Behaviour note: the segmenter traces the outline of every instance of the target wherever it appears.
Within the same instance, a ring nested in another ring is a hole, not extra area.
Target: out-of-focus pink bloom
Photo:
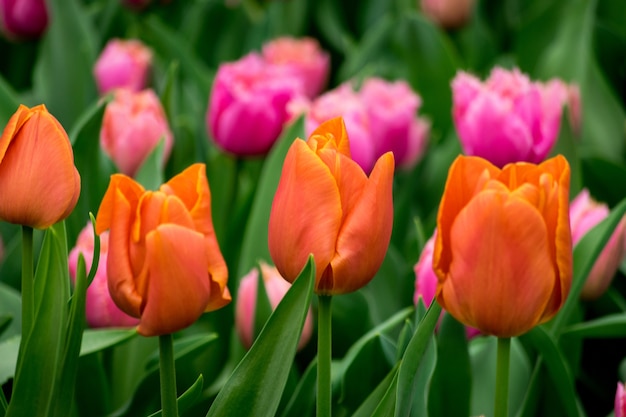
[[[236,328],[242,344],[248,349],[251,347],[254,341],[254,330],[257,295],[258,276],[259,272],[257,268],[254,268],[245,276],[241,280],[238,288],[235,315]],[[282,277],[276,268],[261,261],[260,265],[261,275],[271,307],[274,310],[292,285]],[[309,309],[298,345],[298,350],[304,347],[311,338],[313,325],[312,320],[312,314]]]
[[[140,91],[146,87],[148,76],[152,61],[152,52],[141,41],[133,39],[131,40],[112,39],[107,44],[96,62],[94,69],[94,73],[97,85],[100,93],[104,94],[116,88],[127,88],[136,92]]]
[[[583,287],[581,294],[582,299],[591,300],[599,298],[606,290],[611,283],[621,262],[624,258],[625,252],[626,226],[626,219],[622,219],[597,259]],[[610,212],[608,206],[592,199],[587,189],[583,189],[570,204],[570,220],[573,245],[577,244],[586,234],[590,230],[608,216]]]
[[[429,128],[429,123],[416,115],[421,105],[421,99],[410,87],[405,81],[389,82],[379,78],[369,78],[363,84],[360,91],[361,99],[364,103],[368,113],[372,138],[374,145],[374,154],[376,158],[388,151],[392,151],[397,164],[401,167],[412,167],[422,155],[426,145]]]
[[[0,27],[7,38],[11,39],[30,38],[36,38],[41,36],[46,29],[48,24],[48,14],[45,0],[0,0]]]
[[[532,81],[517,69],[510,71],[500,68],[493,68],[489,78],[483,83],[474,76],[460,71],[452,81],[453,103],[453,119],[465,154],[485,158],[500,168],[508,163],[523,161],[538,163],[544,160],[552,148],[558,136],[563,105],[563,96],[560,84],[556,82],[541,83]]]
[[[207,127],[214,140],[223,150],[239,156],[247,156],[262,155],[268,152],[280,134],[289,117],[287,106],[289,101],[301,94],[302,88],[302,79],[285,73],[276,66],[267,63],[259,54],[251,53],[237,61],[223,64],[219,68],[213,84],[206,117]]]
[[[457,28],[463,26],[469,19],[471,15],[474,3],[474,0],[421,0],[421,9],[426,16],[439,25],[445,28]]]
[[[571,129],[576,136],[580,136],[582,125],[582,104],[579,86],[575,84],[568,84],[561,80],[557,79],[549,82],[553,84],[553,88],[558,92],[552,98],[558,103],[564,103],[568,109],[568,117]]]
[[[129,316],[120,310],[113,301],[108,290],[107,269],[108,248],[109,232],[104,232],[100,237],[100,256],[96,274],[86,293],[86,316],[87,322],[90,327],[132,327],[138,324],[139,320]],[[75,247],[70,251],[68,261],[71,280],[75,283],[79,254],[84,257],[87,271],[89,271],[93,262],[94,240],[93,228],[90,222],[80,233]]]
[[[430,124],[416,115],[421,103],[421,98],[403,81],[390,82],[379,78],[372,78],[365,81],[360,91],[356,92],[349,83],[345,83],[321,95],[311,103],[305,119],[305,129],[307,137],[320,123],[335,117],[342,116],[350,139],[350,148],[352,157],[363,169],[366,173],[370,172],[376,160],[386,152],[392,151],[399,167],[410,168],[419,160],[425,148]]]
[[[164,110],[158,98],[152,89],[148,89],[136,93],[126,89],[117,89],[114,94],[114,99],[106,106],[100,136],[101,145],[105,152],[114,162],[120,171],[129,176],[134,176],[140,166],[157,145],[161,139],[165,140],[163,157],[165,162],[169,156],[173,145],[173,136],[170,130]]]
[[[262,52],[262,57],[270,64],[275,65],[289,74],[302,79],[304,93],[308,98],[313,98],[321,92],[326,84],[328,78],[330,67],[330,59],[328,53],[322,50],[317,40],[307,37],[298,39],[289,37],[279,37],[263,45]]]
[[[615,417],[626,417],[626,394],[624,384],[618,381],[616,391],[614,407],[614,411]]]
[[[425,306],[428,307],[436,296],[438,279],[433,269],[433,254],[436,232],[426,243],[421,253],[418,262],[414,265],[415,281],[414,303],[416,306],[421,298]],[[472,338],[480,334],[479,330],[466,325],[466,334],[468,338]]]

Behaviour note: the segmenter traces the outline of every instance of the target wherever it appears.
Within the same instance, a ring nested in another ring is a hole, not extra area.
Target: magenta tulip
[[[48,24],[48,13],[45,0],[0,0],[0,27],[7,38],[11,39],[34,38],[41,36],[46,29]]]
[[[117,88],[126,88],[138,93],[147,86],[147,81],[152,59],[152,53],[145,45],[138,40],[129,40],[113,39],[108,42],[95,64],[94,73],[99,92],[103,94]]]

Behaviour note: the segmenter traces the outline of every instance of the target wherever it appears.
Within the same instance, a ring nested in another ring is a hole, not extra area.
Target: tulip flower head
[[[36,38],[42,35],[46,29],[48,24],[48,12],[45,0],[0,0],[0,28],[7,38],[12,39]]]
[[[604,293],[611,283],[625,255],[626,219],[622,219],[611,236],[608,242],[596,260],[581,292],[581,298],[585,300],[593,300],[598,298]],[[588,189],[583,189],[570,204],[570,219],[573,244],[576,245],[586,234],[590,230],[609,215],[609,209],[607,205],[596,202],[590,195]]]
[[[350,146],[345,126],[341,118],[334,118],[320,125],[311,135],[307,141],[296,139],[291,146],[285,159],[278,187],[273,201],[269,224],[269,250],[276,266],[284,278],[293,283],[306,263],[309,254],[313,254],[316,267],[315,293],[322,295],[332,295],[352,292],[366,285],[379,269],[387,250],[390,239],[393,220],[392,188],[394,168],[393,154],[389,152],[380,157],[368,178],[361,168],[350,156]]]
[[[108,327],[135,327],[140,321],[126,314],[115,305],[108,290],[107,273],[107,260],[108,254],[109,232],[103,232],[100,236],[100,257],[96,273],[86,292],[86,319],[89,326],[93,328]],[[82,255],[85,261],[87,272],[92,268],[94,245],[94,234],[92,226],[90,222],[79,234],[75,247],[69,253],[68,262],[70,273],[70,278],[75,282],[78,264],[79,255]]]
[[[146,87],[149,72],[152,60],[152,52],[141,41],[134,39],[129,40],[113,39],[106,44],[94,67],[94,74],[100,94],[104,94],[116,88],[126,88],[137,93]]]
[[[517,336],[552,318],[562,306],[569,292],[572,275],[572,247],[569,220],[569,190],[570,170],[566,159],[559,155],[538,165],[527,163],[508,164],[501,170],[482,158],[459,156],[451,166],[439,209],[437,221],[437,234],[433,256],[433,267],[438,277],[437,299],[440,305],[462,323],[477,328],[483,333],[503,337]]]
[[[439,25],[445,28],[451,29],[461,27],[470,19],[473,7],[474,0],[421,0],[421,9],[426,16]]]
[[[623,383],[619,382],[618,381],[615,397],[614,407],[614,411],[615,417],[626,417],[626,392]]]
[[[498,167],[502,167],[508,163],[523,161],[534,163],[539,163],[545,159],[555,143],[558,136],[564,100],[562,82],[554,80],[545,84],[532,81],[517,69],[510,71],[500,68],[495,68],[488,79],[483,83],[474,76],[460,71],[452,81],[453,101],[453,119],[465,154],[485,158]]]
[[[0,214],[0,220],[40,229],[44,229],[66,218],[72,211],[77,203],[81,187],[79,174],[74,164],[73,150],[66,132],[58,121],[49,113],[43,104],[31,108],[21,105],[8,122],[0,138]]]
[[[254,341],[254,331],[259,270],[255,267],[244,277],[241,280],[238,287],[235,314],[235,318],[236,328],[240,339],[245,347],[249,349],[252,345]],[[280,274],[277,269],[261,261],[260,266],[261,276],[269,302],[274,311],[291,286]],[[308,342],[311,338],[313,327],[313,322],[311,310],[309,308],[298,345],[298,350],[302,349]]]
[[[106,107],[100,133],[100,143],[106,154],[110,157],[121,172],[131,177],[135,175],[142,164],[160,141],[164,139],[163,163],[169,158],[173,144],[173,135],[170,129],[165,112],[157,95],[150,89],[136,93],[126,89],[119,89],[115,91],[114,98]]]
[[[187,327],[197,320],[203,312],[218,309],[229,303],[231,298],[227,286],[227,268],[217,242],[211,218],[211,197],[204,164],[194,164],[161,186],[158,191],[147,191],[131,178],[121,174],[114,174],[100,206],[96,221],[96,231],[99,235],[110,229],[108,261],[108,285],[113,299],[120,309],[129,315],[141,319],[137,331],[144,336],[162,335],[175,332]]]

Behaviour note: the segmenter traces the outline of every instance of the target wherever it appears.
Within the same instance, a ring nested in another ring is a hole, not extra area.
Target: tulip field
[[[238,0],[0,0],[0,331],[0,417],[205,417],[626,417],[626,16],[623,0]]]

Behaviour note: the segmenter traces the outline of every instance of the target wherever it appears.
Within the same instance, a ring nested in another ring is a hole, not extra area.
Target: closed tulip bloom
[[[581,298],[587,300],[597,299],[604,293],[611,283],[625,255],[626,222],[624,218],[618,225],[604,248],[595,262],[589,275],[586,280],[581,293]],[[570,204],[570,219],[573,244],[576,245],[586,234],[590,230],[608,216],[610,211],[607,205],[599,203],[592,199],[587,189],[583,189]]]
[[[238,287],[235,314],[235,321],[237,332],[242,343],[248,350],[254,342],[254,329],[258,286],[259,270],[255,267],[245,276],[241,280]],[[262,280],[270,305],[274,311],[291,286],[280,274],[276,268],[269,265],[264,262],[260,262],[260,268]],[[311,338],[313,326],[312,312],[309,308],[298,345],[298,350],[302,349],[308,342]]]
[[[569,223],[569,190],[570,170],[566,159],[559,155],[539,165],[527,163],[509,164],[501,170],[482,158],[459,156],[451,166],[438,212],[437,233],[433,257],[433,267],[439,279],[437,297],[438,303],[458,320],[485,333],[501,337],[517,336],[552,318],[562,306],[569,292],[572,275],[572,247]]]
[[[626,393],[624,388],[624,384],[618,381],[616,392],[614,406],[614,411],[615,417],[626,417]]]
[[[558,136],[563,106],[562,86],[556,80],[545,84],[532,81],[517,69],[510,71],[500,68],[493,68],[489,78],[483,83],[472,75],[460,71],[452,81],[453,103],[453,119],[465,154],[485,158],[498,167],[502,167],[508,163],[523,161],[534,163],[539,163],[545,159],[555,143]]]
[[[45,0],[0,0],[0,27],[7,38],[11,39],[34,38],[41,36],[46,29],[48,24],[48,13]]]
[[[302,94],[302,79],[286,73],[274,65],[268,64],[259,54],[251,53],[237,61],[223,64],[218,69],[212,88],[206,118],[208,131],[216,143],[222,150],[238,156],[257,156],[266,154],[278,138],[290,116],[287,107],[289,101]]]
[[[395,160],[399,167],[412,168],[421,157],[426,145],[429,128],[428,122],[416,116],[421,104],[421,98],[410,87],[405,81],[390,82],[379,78],[370,78],[365,80],[360,90],[360,96],[367,110],[370,123],[371,135],[374,145],[374,154],[375,158],[389,151],[393,152]]]
[[[474,0],[421,0],[421,8],[424,14],[430,19],[442,27],[448,29],[452,29],[461,27],[470,19],[473,7]]]
[[[98,266],[93,280],[86,291],[86,319],[89,326],[93,328],[108,327],[132,327],[138,324],[139,320],[126,314],[115,305],[108,290],[107,275],[107,267],[109,232],[103,232],[100,236],[100,256]],[[94,232],[90,222],[80,233],[75,246],[69,253],[68,262],[70,273],[70,278],[75,282],[78,264],[79,255],[82,255],[85,261],[87,272],[92,268],[94,247]]]
[[[77,203],[80,192],[80,176],[74,164],[73,150],[66,132],[58,121],[49,113],[43,104],[31,108],[21,105],[8,122],[0,138],[0,204],[0,220],[40,229],[44,229],[66,218],[72,211]]]
[[[210,192],[204,164],[194,164],[161,186],[158,191],[147,191],[131,178],[121,174],[114,174],[103,198],[96,220],[98,235],[110,229],[108,260],[108,286],[114,301],[120,309],[129,315],[141,319],[137,331],[144,336],[164,335],[183,329],[195,322],[203,312],[218,309],[230,302],[230,294],[227,287],[227,268],[219,248],[212,222]]]
[[[126,89],[115,90],[114,99],[106,106],[100,133],[100,142],[103,149],[122,173],[132,177],[136,174],[141,165],[158,144],[160,140],[164,140],[164,149],[163,158],[165,163],[170,154],[173,144],[173,137],[162,105],[153,90],[149,89],[137,93]]]
[[[393,153],[381,155],[368,178],[361,168],[350,156],[350,146],[345,127],[341,118],[334,118],[320,125],[306,142],[297,138],[291,146],[285,159],[280,180],[273,202],[269,223],[269,250],[276,266],[284,278],[291,282],[298,276],[312,252],[316,267],[315,293],[322,295],[332,295],[352,292],[366,285],[378,270],[385,256],[390,239],[393,220],[392,188],[394,169]]]
[[[146,87],[149,72],[152,60],[152,53],[143,43],[135,39],[128,40],[116,39],[112,39],[107,44],[98,58],[94,67],[94,75],[100,94],[104,94],[116,88],[126,88],[135,92],[139,92]]]
[[[319,94],[323,89],[328,79],[330,68],[330,61],[328,53],[322,50],[317,40],[307,37],[303,38],[279,37],[263,45],[262,52],[263,58],[269,63],[277,66],[287,73],[302,79],[303,83],[303,92],[308,98],[313,98]]]

